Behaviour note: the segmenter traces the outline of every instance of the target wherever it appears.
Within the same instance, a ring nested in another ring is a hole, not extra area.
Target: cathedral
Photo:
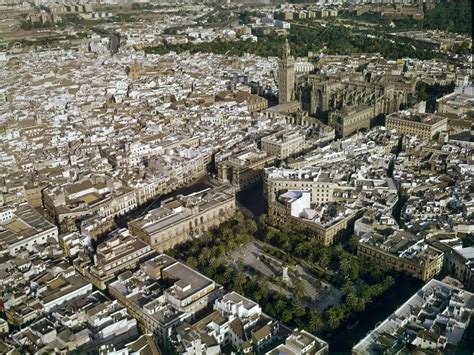
[[[341,73],[333,75],[325,75],[317,73],[295,73],[295,59],[291,54],[288,42],[286,40],[282,58],[279,64],[279,104],[284,104],[294,101],[299,102],[302,110],[334,127],[337,135],[343,137],[363,129],[369,129],[373,119],[380,115],[387,115],[397,111],[407,103],[409,95],[414,93],[416,82],[395,76],[378,76],[368,77],[361,72]]]

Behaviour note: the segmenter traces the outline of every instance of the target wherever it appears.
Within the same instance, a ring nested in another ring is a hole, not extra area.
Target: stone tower
[[[295,82],[294,61],[295,63],[294,57],[291,56],[288,40],[286,40],[283,52],[283,56],[279,64],[279,104],[287,103],[288,102],[294,100],[294,86]]]
[[[136,59],[135,59],[133,63],[128,68],[128,75],[129,79],[134,80],[136,80],[140,78],[142,70],[142,66],[138,63]]]

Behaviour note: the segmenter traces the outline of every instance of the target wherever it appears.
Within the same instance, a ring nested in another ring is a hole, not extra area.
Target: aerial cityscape
[[[451,354],[474,355],[474,102],[471,0],[0,0],[0,354],[201,355]]]

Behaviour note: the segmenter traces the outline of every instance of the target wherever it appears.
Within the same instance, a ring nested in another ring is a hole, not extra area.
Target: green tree
[[[355,280],[359,278],[359,274],[360,270],[359,265],[356,258],[351,261],[351,267],[349,271],[349,276],[351,280]]]
[[[197,266],[197,261],[195,257],[191,256],[186,259],[186,264],[191,267],[196,268]]]
[[[259,285],[261,294],[264,298],[268,298],[270,291],[270,286],[268,281],[266,280],[262,280]]]
[[[310,318],[308,324],[309,331],[313,333],[321,331],[323,329],[324,325],[322,318],[320,314],[317,310],[312,310],[310,313]]]
[[[352,236],[351,236],[348,242],[349,246],[350,249],[353,254],[355,254],[358,246],[358,238],[354,235]]]
[[[305,296],[305,291],[304,284],[302,280],[298,280],[295,282],[295,286],[293,290],[293,295],[297,298],[295,299],[302,300]]]
[[[247,230],[249,234],[254,234],[258,229],[257,223],[253,220],[251,220],[247,222],[246,227],[247,225]]]
[[[356,301],[356,302],[354,310],[358,312],[360,312],[364,310],[366,305],[364,298],[358,297]]]
[[[341,273],[345,276],[349,274],[352,264],[350,259],[348,258],[341,258],[339,264],[339,269]]]
[[[305,257],[308,253],[309,251],[307,247],[306,243],[299,243],[295,248],[294,253],[299,257]]]
[[[292,309],[287,308],[282,312],[281,317],[281,321],[285,323],[286,323],[290,322],[293,318],[293,314],[291,310]]]
[[[264,229],[267,227],[268,221],[268,216],[265,214],[261,214],[258,219],[259,228]]]
[[[337,307],[333,307],[326,310],[326,315],[328,323],[329,328],[333,330],[339,327],[343,318],[343,312],[341,308]]]
[[[330,259],[330,257],[328,253],[323,253],[325,254],[322,254],[320,259],[319,260],[319,265],[324,268],[325,268],[329,265]]]
[[[358,298],[355,292],[350,292],[346,297],[346,302],[349,307],[350,311],[354,311],[358,308],[357,307]]]
[[[234,279],[235,275],[235,274],[234,270],[230,267],[226,266],[223,275],[225,282],[226,286],[228,284]]]
[[[235,280],[235,284],[237,288],[237,292],[241,294],[243,294],[243,286],[246,281],[246,277],[244,273],[238,271]]]
[[[395,281],[393,277],[389,275],[390,276],[387,276],[383,282],[383,286],[384,290],[387,290],[391,288],[395,283]]]
[[[355,290],[354,286],[351,281],[347,280],[343,285],[341,289],[342,292],[346,295],[347,295]]]
[[[381,295],[382,293],[383,295],[384,290],[383,286],[380,284],[376,284],[372,286],[372,295],[376,297]]]
[[[306,314],[306,309],[303,303],[299,301],[297,301],[294,305],[294,313],[295,317],[301,317]]]
[[[204,248],[201,250],[201,254],[198,257],[198,265],[202,266],[207,264],[209,260],[211,255],[210,251],[208,248]]]
[[[235,218],[239,223],[243,223],[245,219],[245,217],[241,210],[239,208],[235,213],[234,219]]]
[[[281,314],[286,308],[286,304],[285,300],[281,299],[277,299],[279,300],[275,303],[275,311],[279,314]]]

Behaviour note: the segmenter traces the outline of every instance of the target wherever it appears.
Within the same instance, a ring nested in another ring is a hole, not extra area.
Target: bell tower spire
[[[295,84],[294,58],[291,55],[290,46],[286,38],[283,49],[282,58],[279,64],[279,104],[281,104],[294,100],[295,96],[294,94],[295,90],[294,86]]]
[[[290,58],[291,54],[291,50],[289,44],[288,39],[285,39],[285,41],[283,53],[283,58]]]

